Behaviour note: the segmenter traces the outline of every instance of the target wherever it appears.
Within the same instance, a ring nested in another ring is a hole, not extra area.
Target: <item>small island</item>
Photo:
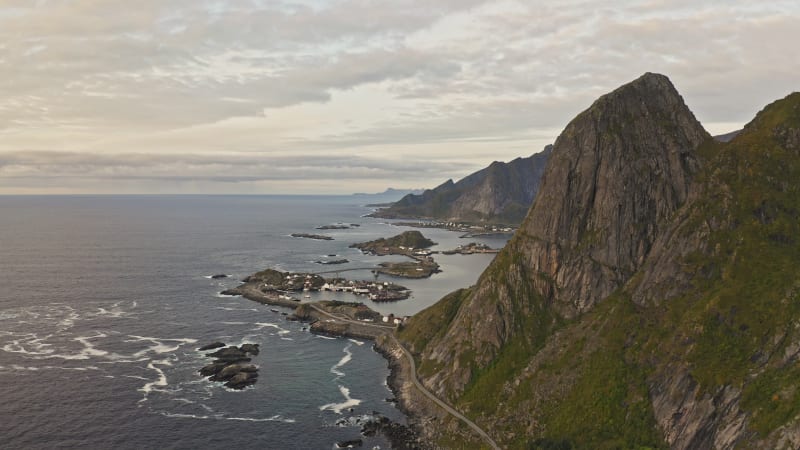
[[[356,248],[365,253],[381,256],[392,255],[401,255],[413,259],[413,261],[403,262],[389,262],[381,263],[379,267],[374,269],[375,273],[407,278],[426,278],[440,271],[439,265],[432,258],[432,252],[427,249],[436,243],[424,237],[420,231],[405,231],[399,235],[389,238],[383,238],[363,243],[352,244],[350,248]]]
[[[461,255],[484,254],[494,254],[499,252],[501,250],[490,248],[488,245],[472,242],[466,245],[459,245],[455,250],[450,250],[442,251],[441,254],[448,255],[460,254]]]
[[[365,253],[374,254],[379,256],[390,255],[404,255],[413,254],[415,249],[426,249],[436,244],[436,243],[424,237],[421,232],[415,230],[413,231],[406,231],[396,236],[389,238],[382,238],[375,240],[362,243],[358,243],[350,245],[351,248],[356,248]]]
[[[314,234],[302,233],[292,233],[291,236],[297,238],[302,238],[318,240],[334,240],[334,238],[329,236],[323,235]]]
[[[319,260],[315,261],[316,264],[327,265],[336,265],[345,264],[351,262],[347,259],[336,259],[334,260]]]
[[[336,224],[332,225],[323,225],[315,228],[318,230],[344,230],[351,229],[351,226],[342,224]]]

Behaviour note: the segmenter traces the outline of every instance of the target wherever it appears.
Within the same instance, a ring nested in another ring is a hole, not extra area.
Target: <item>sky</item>
[[[767,104],[800,88],[800,1],[685,0],[613,1],[355,0],[0,0],[0,194],[333,194],[433,187],[449,178],[458,179],[493,162],[529,156],[553,142],[565,125],[599,96],[649,71],[668,75],[700,121],[714,135],[738,129]]]

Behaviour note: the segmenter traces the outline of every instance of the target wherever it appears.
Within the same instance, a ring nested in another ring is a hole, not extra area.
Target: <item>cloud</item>
[[[115,183],[154,183],[148,191],[158,192],[162,185],[188,185],[195,186],[199,183],[206,188],[226,192],[236,192],[236,186],[251,186],[259,183],[272,188],[271,193],[290,193],[295,191],[279,188],[283,183],[309,179],[340,184],[342,179],[358,179],[364,182],[391,178],[409,185],[432,176],[454,176],[475,168],[463,163],[343,156],[318,156],[314,158],[299,156],[275,156],[259,154],[196,155],[182,154],[138,154],[128,153],[108,155],[68,152],[8,152],[0,155],[0,186],[36,186],[42,189],[71,185],[89,184],[96,188],[100,186],[111,186]]]
[[[795,1],[756,2],[714,0],[700,4],[686,0],[614,1],[565,0],[559,3],[504,0],[382,0],[285,0],[226,2],[207,0],[140,0],[134,9],[119,1],[73,0],[5,0],[0,13],[0,159],[15,162],[0,169],[0,193],[50,176],[49,186],[70,180],[70,190],[104,189],[112,192],[126,178],[125,190],[151,182],[208,182],[204,190],[226,183],[249,193],[279,185],[286,191],[335,186],[338,191],[378,189],[405,181],[434,186],[447,177],[457,178],[490,162],[528,155],[552,141],[567,122],[599,96],[649,70],[669,75],[700,120],[713,132],[723,132],[747,122],[762,106],[797,89],[800,60],[791,57],[800,38],[800,8]],[[339,174],[340,183],[333,185],[331,167]],[[81,176],[96,180],[80,188]],[[217,159],[221,155],[235,155],[227,162]]]

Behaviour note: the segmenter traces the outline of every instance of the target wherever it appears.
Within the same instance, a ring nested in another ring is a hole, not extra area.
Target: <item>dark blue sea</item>
[[[336,423],[375,411],[403,423],[404,415],[385,399],[393,396],[386,385],[387,363],[367,341],[316,336],[267,307],[242,298],[220,296],[219,291],[237,285],[240,278],[263,268],[316,271],[336,269],[314,263],[334,254],[352,261],[340,269],[368,267],[386,259],[362,255],[347,245],[399,233],[406,229],[362,216],[371,210],[362,203],[383,199],[357,197],[247,196],[82,196],[24,197],[0,196],[0,448],[188,448],[331,449],[340,440],[359,438],[359,426]],[[492,255],[438,256],[443,272],[427,280],[391,280],[414,289],[414,298],[391,304],[369,304],[379,311],[408,316],[430,305],[451,290],[474,283]],[[259,343],[262,351],[252,362],[260,366],[259,383],[242,391],[232,391],[201,377],[196,371],[209,361],[197,348],[216,339],[230,344]],[[445,230],[422,230],[444,250],[468,242]],[[316,241],[289,237],[293,231],[333,235],[334,241]],[[314,227],[341,222],[361,224],[349,230],[319,231]],[[381,436],[365,439],[364,448],[391,448]],[[495,246],[504,244],[503,237],[477,240]],[[369,278],[369,271],[353,271],[346,277]],[[229,274],[227,279],[211,280],[213,274]]]

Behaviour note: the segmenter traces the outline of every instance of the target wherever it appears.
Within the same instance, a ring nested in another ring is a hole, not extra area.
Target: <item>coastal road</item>
[[[394,330],[395,327],[392,325],[384,325],[354,320],[347,318],[335,315],[326,311],[313,303],[305,303],[321,314],[328,317],[338,321],[345,322],[360,326],[363,326],[380,329],[385,332],[389,333]]]
[[[313,272],[313,274],[318,275],[336,273],[353,271],[372,270],[376,268],[377,267],[373,266],[372,267],[350,268],[346,268],[338,270],[328,270],[316,272]]]
[[[493,450],[499,450],[500,448],[488,434],[476,424],[429,391],[420,383],[416,373],[416,367],[414,359],[410,352],[399,342],[392,333],[391,338],[403,352],[410,363],[412,379],[413,385],[427,397],[453,416],[465,423],[483,438]]]
[[[335,320],[346,322],[362,326],[366,326],[380,329],[388,334],[394,342],[402,351],[409,362],[411,369],[411,378],[415,387],[427,397],[451,415],[460,420],[471,428],[487,442],[492,449],[499,450],[500,448],[488,434],[476,424],[425,388],[418,379],[417,375],[415,362],[412,355],[396,338],[392,332],[395,327],[383,325],[366,323],[345,318],[332,314],[312,303],[308,304],[319,313]]]

